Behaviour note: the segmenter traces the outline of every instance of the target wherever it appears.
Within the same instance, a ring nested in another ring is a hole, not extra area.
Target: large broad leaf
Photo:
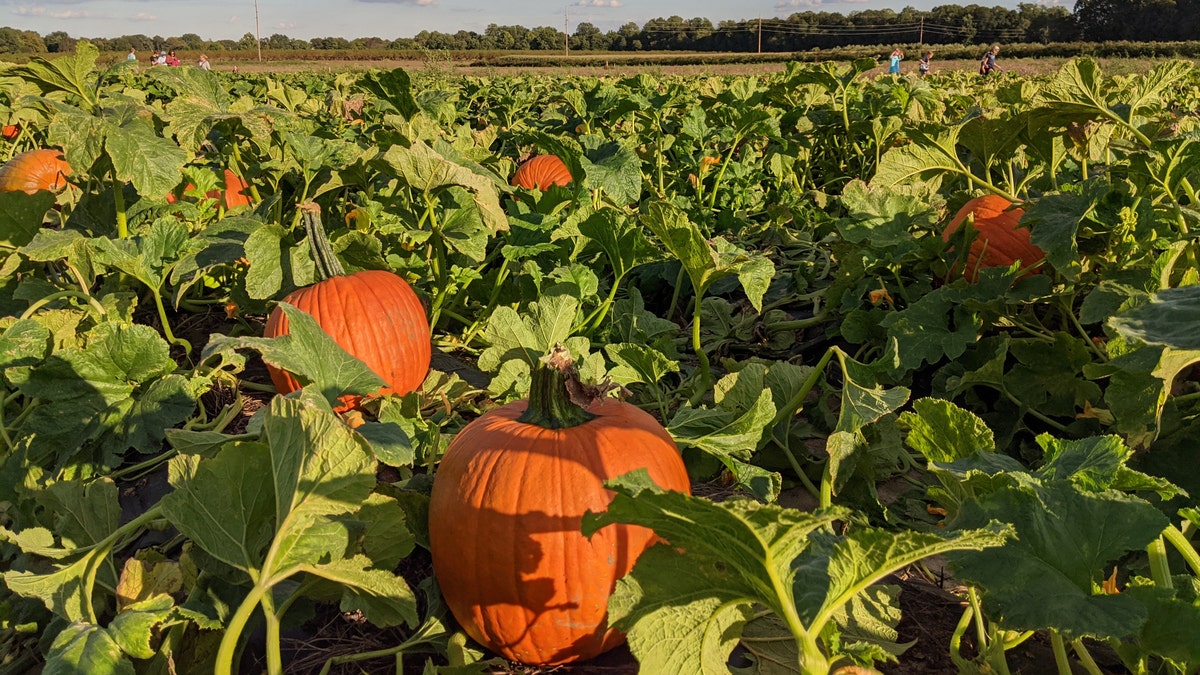
[[[926,183],[929,190],[935,190],[944,177],[958,177],[973,178],[970,171],[959,158],[956,147],[959,127],[948,127],[932,135],[913,129],[909,134],[912,143],[888,150],[881,158],[875,174],[871,180],[872,187],[887,189],[899,186]]]
[[[631,648],[646,672],[724,672],[724,664],[754,603],[759,601],[779,613],[790,598],[793,560],[807,547],[810,533],[834,521],[842,513],[811,514],[740,500],[716,504],[681,494],[658,491],[643,470],[607,483],[618,494],[605,514],[587,514],[583,521],[585,536],[614,521],[646,525],[671,542],[670,547],[656,546],[643,554],[631,574],[620,581],[609,603],[610,623],[629,634]],[[780,589],[785,595],[764,597],[764,589]]]
[[[409,147],[394,145],[383,154],[382,159],[395,173],[416,190],[427,192],[455,185],[463,187],[470,192],[484,222],[491,231],[504,231],[508,229],[508,220],[499,203],[498,191],[492,181],[464,166],[449,159],[432,148],[423,141],[416,141]]]
[[[586,151],[580,162],[586,176],[586,183],[589,187],[602,189],[617,204],[625,205],[639,201],[642,187],[641,161],[633,150],[615,141],[603,141],[601,137],[585,136],[580,139]]]
[[[763,297],[774,275],[774,264],[765,256],[748,252],[720,237],[709,242],[696,224],[678,207],[668,202],[652,202],[642,215],[641,222],[657,236],[671,254],[681,262],[698,296],[702,296],[719,279],[736,275],[754,308],[761,310]]]
[[[1177,350],[1200,351],[1200,332],[1196,328],[1200,323],[1200,285],[1161,290],[1151,298],[1150,302],[1123,313],[1108,322],[1122,336],[1136,339],[1152,345],[1162,345]]]
[[[925,398],[913,402],[913,411],[902,413],[900,423],[908,428],[907,444],[919,452],[930,462],[946,463],[995,450],[994,433],[979,417],[945,400]]]
[[[45,665],[41,671],[45,675],[74,675],[80,673],[102,673],[106,675],[134,675],[135,671],[132,662],[123,654],[120,646],[106,630],[97,626],[76,622],[58,634],[50,648]]]
[[[1031,484],[1003,488],[981,500],[965,503],[953,526],[960,528],[977,528],[995,520],[1012,523],[1018,536],[1001,547],[983,553],[961,552],[948,556],[955,565],[958,577],[980,584],[984,588],[984,605],[990,615],[1003,617],[1005,628],[1021,630],[1054,629],[1066,635],[1121,638],[1135,635],[1147,618],[1146,609],[1131,597],[1095,593],[1113,561],[1129,551],[1144,549],[1169,523],[1164,515],[1146,501],[1114,492],[1084,493],[1070,481],[1055,481],[1041,485]],[[1052,598],[1054,602],[1029,602],[1030,597]]]
[[[245,101],[236,101],[225,88],[216,73],[196,68],[156,68],[149,71],[149,76],[170,87],[176,94],[165,107],[164,118],[170,131],[182,148],[190,152],[196,152],[214,127],[241,128],[255,141],[262,143],[267,140],[273,129],[285,124],[291,118],[286,111],[274,106],[251,104]]]
[[[31,242],[41,227],[47,211],[53,206],[55,198],[52,192],[40,191],[31,195],[21,191],[0,192],[0,247],[13,248],[21,247]]]
[[[374,626],[387,627],[403,624],[414,626],[418,622],[416,598],[404,580],[389,569],[372,569],[373,561],[362,555],[318,565],[303,565],[301,570],[339,584],[345,589],[340,605],[343,612],[360,611]]]
[[[178,456],[171,460],[171,483],[175,489],[161,500],[164,513],[174,526],[214,558],[244,571],[261,569],[264,551],[273,534],[274,496],[269,448],[263,443],[232,442],[228,444],[212,459],[201,460],[198,456]]]
[[[1002,542],[1005,534],[1000,531],[964,533],[955,539],[915,533],[894,534],[865,528],[849,538],[816,536],[817,531],[848,515],[836,509],[814,514],[741,500],[718,503],[657,489],[642,470],[605,483],[617,493],[605,514],[586,514],[582,526],[586,536],[611,522],[632,523],[649,527],[670,543],[646,550],[629,575],[620,580],[608,606],[612,625],[628,633],[631,648],[645,672],[727,672],[726,660],[754,605],[764,606],[780,618],[802,613],[801,625],[789,622],[795,641],[805,632],[810,641],[833,639],[826,627],[855,597],[884,576],[927,555],[963,548],[979,549]]]
[[[918,246],[914,233],[931,231],[936,224],[940,215],[938,209],[927,200],[888,189],[873,188],[858,179],[847,184],[839,199],[847,212],[847,217],[838,221],[838,230],[846,240],[859,244],[874,250],[887,252],[889,262],[898,263],[906,255],[916,250]]]
[[[612,267],[615,280],[619,282],[630,270],[639,265],[654,261],[659,254],[646,238],[642,229],[620,212],[613,209],[603,209],[593,214],[579,224],[580,233],[597,243],[604,251]]]
[[[303,566],[339,559],[345,554],[349,534],[344,522],[330,517],[355,511],[368,498],[375,483],[374,476],[375,459],[365,439],[348,428],[325,406],[317,405],[313,398],[302,396],[298,399],[278,397],[272,400],[269,414],[263,422],[263,434],[269,448],[274,489],[277,532],[264,568],[264,575],[281,580]]]
[[[44,94],[63,92],[77,97],[88,109],[94,109],[98,104],[94,71],[99,54],[98,48],[87,40],[80,40],[76,45],[74,54],[51,59],[39,56],[34,57],[26,65],[15,68],[10,72],[38,86]]]
[[[279,303],[288,320],[289,334],[273,338],[214,336],[202,353],[202,358],[206,359],[219,352],[240,349],[252,349],[258,351],[267,363],[293,374],[304,385],[312,385],[333,403],[346,394],[366,395],[379,390],[386,383],[358,359],[348,353],[329,337],[310,315],[286,303]]]
[[[172,141],[158,135],[151,124],[138,114],[140,110],[131,106],[119,117],[105,120],[104,128],[105,148],[111,161],[116,178],[120,181],[131,183],[141,195],[156,198],[167,193],[178,184],[181,170],[188,159],[188,154]]]
[[[388,71],[371,71],[358,80],[357,86],[378,98],[378,105],[386,111],[393,111],[406,118],[410,118],[419,110],[413,97],[410,77],[403,68],[398,68]]]

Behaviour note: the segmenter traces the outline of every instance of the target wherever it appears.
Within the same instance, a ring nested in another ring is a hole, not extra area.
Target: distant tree
[[[185,33],[178,38],[185,48],[191,50],[201,50],[207,47],[206,41],[198,35],[194,33]]]
[[[603,33],[597,27],[590,23],[586,22],[582,22],[576,28],[575,33],[571,36],[570,43],[571,48],[577,50],[602,50],[607,48],[608,44]]]
[[[257,41],[254,34],[246,32],[238,42],[239,49],[247,50],[251,50],[255,49],[257,45]]]
[[[73,51],[77,41],[73,38],[63,31],[54,31],[49,33],[43,38],[47,51],[51,53],[61,53]]]
[[[543,50],[550,51],[563,49],[565,45],[564,40],[565,34],[552,27],[541,26],[533,29],[530,33],[529,48],[535,50]]]

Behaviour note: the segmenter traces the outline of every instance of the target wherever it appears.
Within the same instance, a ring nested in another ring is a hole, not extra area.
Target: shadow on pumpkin
[[[643,528],[605,528],[588,541],[580,532],[582,514],[554,516],[541,511],[515,515],[486,508],[464,522],[462,530],[445,534],[460,542],[460,554],[450,560],[438,559],[434,567],[448,604],[469,635],[505,657],[528,663],[551,664],[589,658],[621,643],[622,637],[607,628],[607,601],[618,579],[630,569],[637,555],[655,539],[653,533]]]
[[[654,420],[635,408],[632,419],[622,414],[606,415],[571,429],[551,430],[514,422],[525,406],[517,402],[493,411],[459,433],[439,468],[429,514],[435,573],[452,612],[472,637],[505,657],[523,662],[548,665],[590,658],[622,642],[620,634],[607,629],[607,602],[617,580],[627,573],[641,553],[658,539],[649,528],[611,524],[588,539],[581,534],[581,517],[588,511],[604,511],[613,496],[601,482],[639,468],[648,468],[656,483],[687,490],[686,473],[666,431],[651,431],[639,416]],[[606,413],[616,408],[603,403],[591,410]],[[614,426],[620,429],[618,442],[612,439]]]

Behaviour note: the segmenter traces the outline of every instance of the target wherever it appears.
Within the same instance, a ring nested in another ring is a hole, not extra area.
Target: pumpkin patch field
[[[431,70],[230,75],[191,68],[97,67],[97,49],[83,41],[75,53],[0,70],[0,157],[0,553],[0,673],[648,673],[1198,673],[1200,657],[1200,68],[1165,60],[1143,75],[1111,77],[1083,58],[1048,76],[868,76],[875,62],[795,64],[767,76],[458,77]],[[942,595],[942,631],[911,601],[915,582]]]

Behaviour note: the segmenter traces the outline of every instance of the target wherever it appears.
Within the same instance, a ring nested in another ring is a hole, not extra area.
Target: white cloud
[[[623,6],[623,3],[619,0],[578,0],[577,6],[601,8],[619,8]]]
[[[156,15],[144,12],[139,12],[130,17],[130,20],[135,21],[154,21],[158,20],[158,16]]]
[[[287,30],[296,28],[297,24],[292,21],[281,21],[276,23],[276,28],[283,30]]]
[[[818,7],[822,4],[822,0],[788,0],[775,3],[775,9],[780,10],[802,8],[814,8]]]
[[[52,10],[43,6],[19,6],[12,9],[12,14],[19,16],[44,17],[56,19],[80,19],[95,18],[92,13],[84,10]]]
[[[431,6],[437,4],[435,0],[354,0],[355,2],[364,3],[395,4],[421,6]]]

